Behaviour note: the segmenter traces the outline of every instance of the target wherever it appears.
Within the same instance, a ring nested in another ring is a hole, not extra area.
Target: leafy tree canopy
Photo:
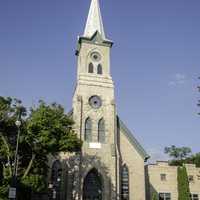
[[[164,152],[174,159],[181,160],[187,158],[191,153],[191,149],[188,147],[180,147],[180,148],[175,146],[175,145],[170,146],[172,147],[165,147]]]
[[[179,147],[179,148],[173,145],[170,147],[166,147],[164,151],[167,154],[173,159],[171,161],[170,159],[170,164],[173,165],[177,166],[181,166],[184,164],[182,163],[194,164],[198,167],[200,167],[200,152],[195,154],[192,154],[191,148],[187,147]]]
[[[27,112],[26,108],[23,106],[21,101],[16,99],[0,97],[0,167],[2,173],[0,173],[0,198],[4,200],[13,171],[14,156],[16,144],[16,138],[18,129],[15,123],[20,113],[22,117],[21,120],[22,124],[20,127],[20,139],[18,161],[19,165],[18,178],[22,186],[30,189],[33,191],[44,191],[46,188],[46,177],[48,170],[47,162],[49,154],[55,155],[61,152],[76,152],[80,150],[81,142],[77,137],[76,133],[72,130],[73,121],[66,115],[62,106],[55,103],[48,105],[43,101],[39,101],[38,106],[30,109],[30,112]]]

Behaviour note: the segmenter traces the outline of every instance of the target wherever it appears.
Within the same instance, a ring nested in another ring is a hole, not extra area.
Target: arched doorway
[[[103,199],[102,195],[103,189],[102,181],[102,177],[98,172],[96,169],[92,169],[87,175],[85,178],[83,188],[83,200],[101,200]]]
[[[52,195],[51,193],[52,199],[60,200],[61,198],[61,191],[62,175],[62,165],[60,161],[58,160],[57,160],[53,162],[51,174],[52,191]]]

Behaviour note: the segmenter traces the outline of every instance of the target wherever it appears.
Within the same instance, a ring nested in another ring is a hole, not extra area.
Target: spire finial
[[[106,39],[103,25],[101,13],[99,4],[99,0],[91,0],[91,3],[89,12],[85,29],[84,33],[84,37],[89,37],[89,38],[93,36],[93,34],[97,31],[99,32],[103,39]]]

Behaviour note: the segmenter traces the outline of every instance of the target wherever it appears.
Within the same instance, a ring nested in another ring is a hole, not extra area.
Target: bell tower
[[[111,124],[110,120],[111,118],[111,109],[113,112],[113,122],[115,117],[114,112],[114,85],[110,73],[110,51],[113,44],[110,40],[106,39],[99,4],[99,0],[91,0],[90,8],[83,36],[78,38],[78,43],[76,52],[77,60],[77,80],[76,87],[73,100],[73,115],[75,119],[77,129],[77,133],[79,133],[81,138],[84,142],[95,143],[99,142],[100,135],[98,135],[98,126],[94,123],[101,119],[104,119],[105,131],[105,143],[109,143],[112,137],[113,133],[110,132]],[[92,123],[88,122],[89,126],[91,123],[91,128],[90,133],[85,126],[84,121],[88,118]],[[82,115],[82,122],[77,123],[77,121]],[[82,102],[82,106],[80,107],[80,102]]]
[[[108,40],[105,35],[102,19],[99,4],[99,0],[91,0],[91,4],[86,24],[85,29],[83,36],[82,36],[78,38],[78,44],[76,54],[78,57],[78,67],[77,78],[83,78],[83,76],[88,78],[89,77],[93,77],[93,82],[95,77],[97,82],[104,79],[110,79],[111,81],[110,72],[110,50],[112,46],[112,41]]]
[[[90,198],[86,195],[94,195],[92,194],[88,194],[89,191],[95,189],[89,188],[87,192],[84,186],[85,182],[85,177],[89,176],[92,169],[97,174],[101,175],[102,192],[99,188],[100,192],[96,199],[115,199],[115,194],[117,182],[116,177],[117,170],[116,141],[116,116],[114,92],[114,86],[110,72],[110,51],[113,44],[112,41],[108,40],[105,35],[101,13],[100,11],[99,0],[91,0],[90,8],[83,36],[79,37],[76,53],[77,59],[77,80],[73,100],[73,120],[76,122],[74,127],[76,132],[83,142],[80,169],[81,184],[80,193],[80,199],[85,199]]]

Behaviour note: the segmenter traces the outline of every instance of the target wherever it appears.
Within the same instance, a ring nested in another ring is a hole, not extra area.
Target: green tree
[[[166,153],[172,158],[169,163],[174,166],[181,166],[185,163],[191,164],[195,164],[197,166],[195,167],[200,167],[200,152],[195,154],[191,154],[191,149],[188,147],[183,147],[177,148],[177,147],[173,145],[170,147],[166,147],[164,152]]]
[[[155,191],[152,196],[152,200],[158,200],[158,195]]]
[[[178,178],[177,176],[178,182],[178,200],[190,200],[190,196],[189,183],[187,173],[185,166],[181,167],[178,167]]]
[[[165,147],[164,152],[174,159],[177,160],[181,160],[185,159],[191,155],[191,149],[188,147],[181,147],[179,148],[174,145],[170,146],[172,147]]]
[[[197,153],[189,157],[185,160],[185,163],[194,164],[197,166],[195,167],[200,167],[200,153]]]
[[[1,166],[2,172],[1,170],[1,175],[3,178],[0,184],[0,199],[7,199],[8,184],[9,184],[11,176],[12,176],[13,172],[12,164],[14,160],[15,140],[17,132],[17,128],[15,124],[15,122],[19,113],[19,111],[21,112],[23,116],[27,113],[26,112],[25,108],[21,106],[20,109],[16,105],[21,103],[19,100],[15,99],[0,97],[0,160]]]
[[[80,150],[81,142],[77,137],[72,128],[74,122],[65,114],[62,106],[55,103],[48,105],[44,102],[40,101],[38,106],[33,108],[27,113],[25,108],[22,106],[21,101],[15,99],[0,97],[0,160],[3,171],[2,175],[4,180],[0,182],[0,199],[6,199],[7,195],[8,185],[10,183],[10,179],[13,173],[13,164],[16,141],[17,129],[15,122],[20,111],[23,117],[21,129],[18,161],[19,165],[18,172],[18,179],[20,187],[20,194],[24,195],[21,199],[25,198],[25,193],[30,195],[30,191],[37,192],[44,191],[47,187],[46,179],[48,171],[47,161],[50,154],[55,155],[61,152],[76,152]],[[16,105],[20,103],[20,107]],[[26,199],[28,199],[27,195]]]

